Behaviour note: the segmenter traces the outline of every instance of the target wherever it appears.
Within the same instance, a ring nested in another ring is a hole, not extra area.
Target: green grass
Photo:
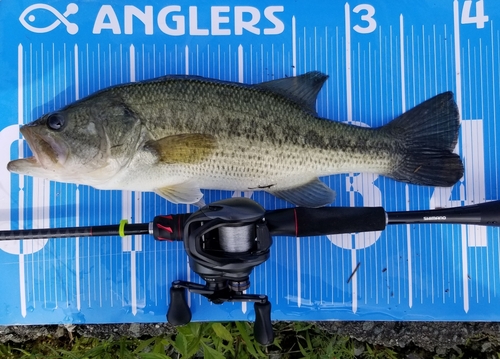
[[[156,359],[179,358],[202,358],[214,359],[233,358],[237,359],[258,358],[310,358],[314,359],[329,358],[385,358],[406,358],[409,353],[418,353],[419,358],[441,358],[441,356],[413,348],[389,348],[361,343],[348,337],[329,334],[321,330],[313,324],[302,322],[278,322],[273,324],[276,336],[274,343],[268,346],[261,346],[253,340],[253,325],[246,322],[235,323],[192,323],[178,328],[177,333],[163,336],[139,338],[121,338],[117,340],[105,340],[67,335],[60,338],[46,337],[19,345],[9,344],[0,344],[0,358],[10,359],[19,358],[89,358],[125,358]],[[456,352],[447,353],[446,358],[455,358],[486,357],[479,350],[476,356],[468,346]],[[479,345],[482,339],[478,338],[478,342],[472,341],[471,345]],[[489,357],[500,358],[494,351]]]

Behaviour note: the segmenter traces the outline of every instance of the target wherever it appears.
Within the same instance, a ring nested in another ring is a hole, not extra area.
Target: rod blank
[[[392,212],[387,212],[388,224],[401,224],[424,223],[466,224],[474,225],[495,226],[500,226],[500,200],[461,207],[445,208],[441,209],[414,211]]]
[[[20,230],[0,231],[0,241],[5,240],[19,240],[42,239],[59,238],[80,237],[103,236],[115,236],[119,235],[119,231],[120,225],[107,225],[103,226],[70,227],[62,228],[56,228],[36,229]],[[140,224],[126,224],[124,227],[124,235],[134,235],[149,234],[149,223],[144,223]]]

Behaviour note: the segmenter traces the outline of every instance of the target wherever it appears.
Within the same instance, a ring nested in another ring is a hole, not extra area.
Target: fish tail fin
[[[406,112],[381,129],[387,131],[391,137],[398,139],[398,144],[402,154],[399,158],[392,172],[387,175],[399,181],[422,185],[445,187],[453,186],[463,175],[464,171],[463,164],[459,156],[453,152],[457,143],[460,124],[458,108],[453,98],[453,92],[445,92],[426,101]]]

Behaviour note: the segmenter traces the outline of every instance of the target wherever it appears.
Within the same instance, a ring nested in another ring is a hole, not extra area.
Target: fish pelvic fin
[[[335,199],[336,193],[317,178],[309,182],[300,184],[294,187],[291,187],[286,189],[266,190],[277,197],[285,200],[298,206],[313,208],[322,207],[332,203]]]
[[[155,189],[154,192],[171,202],[177,204],[193,204],[198,205],[204,203],[202,199],[203,198],[203,194],[198,186],[190,181],[178,184]]]
[[[400,116],[380,129],[390,136],[397,139],[400,152],[402,153],[393,171],[387,175],[399,181],[415,184],[442,187],[451,187],[463,176],[464,168],[461,158],[453,152],[458,140],[458,133],[460,125],[459,110],[453,98],[453,92],[445,92],[423,102]]]
[[[162,163],[172,164],[181,163],[188,164],[199,163],[211,155],[217,147],[216,140],[214,136],[204,134],[195,133],[191,134],[183,134],[168,136],[155,141],[148,141],[146,144],[147,147],[155,152]]]

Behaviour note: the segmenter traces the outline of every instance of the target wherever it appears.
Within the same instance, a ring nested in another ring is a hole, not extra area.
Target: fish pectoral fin
[[[317,178],[307,183],[298,185],[298,186],[280,190],[268,190],[266,191],[280,198],[299,206],[312,208],[321,207],[330,204],[335,200],[336,193]]]
[[[317,71],[312,71],[299,76],[274,80],[254,85],[256,87],[268,90],[273,92],[278,93],[291,99],[310,112],[316,115],[316,104],[317,96],[328,77],[329,76]]]
[[[155,189],[155,193],[163,197],[169,201],[176,204],[193,204],[202,203],[203,193],[199,190],[201,189],[190,181],[183,183],[164,187]]]
[[[155,141],[148,141],[146,144],[147,147],[155,152],[161,162],[169,164],[182,163],[188,164],[199,163],[211,155],[217,149],[217,142],[214,136],[205,134],[194,133],[192,134],[182,134],[165,137]]]

